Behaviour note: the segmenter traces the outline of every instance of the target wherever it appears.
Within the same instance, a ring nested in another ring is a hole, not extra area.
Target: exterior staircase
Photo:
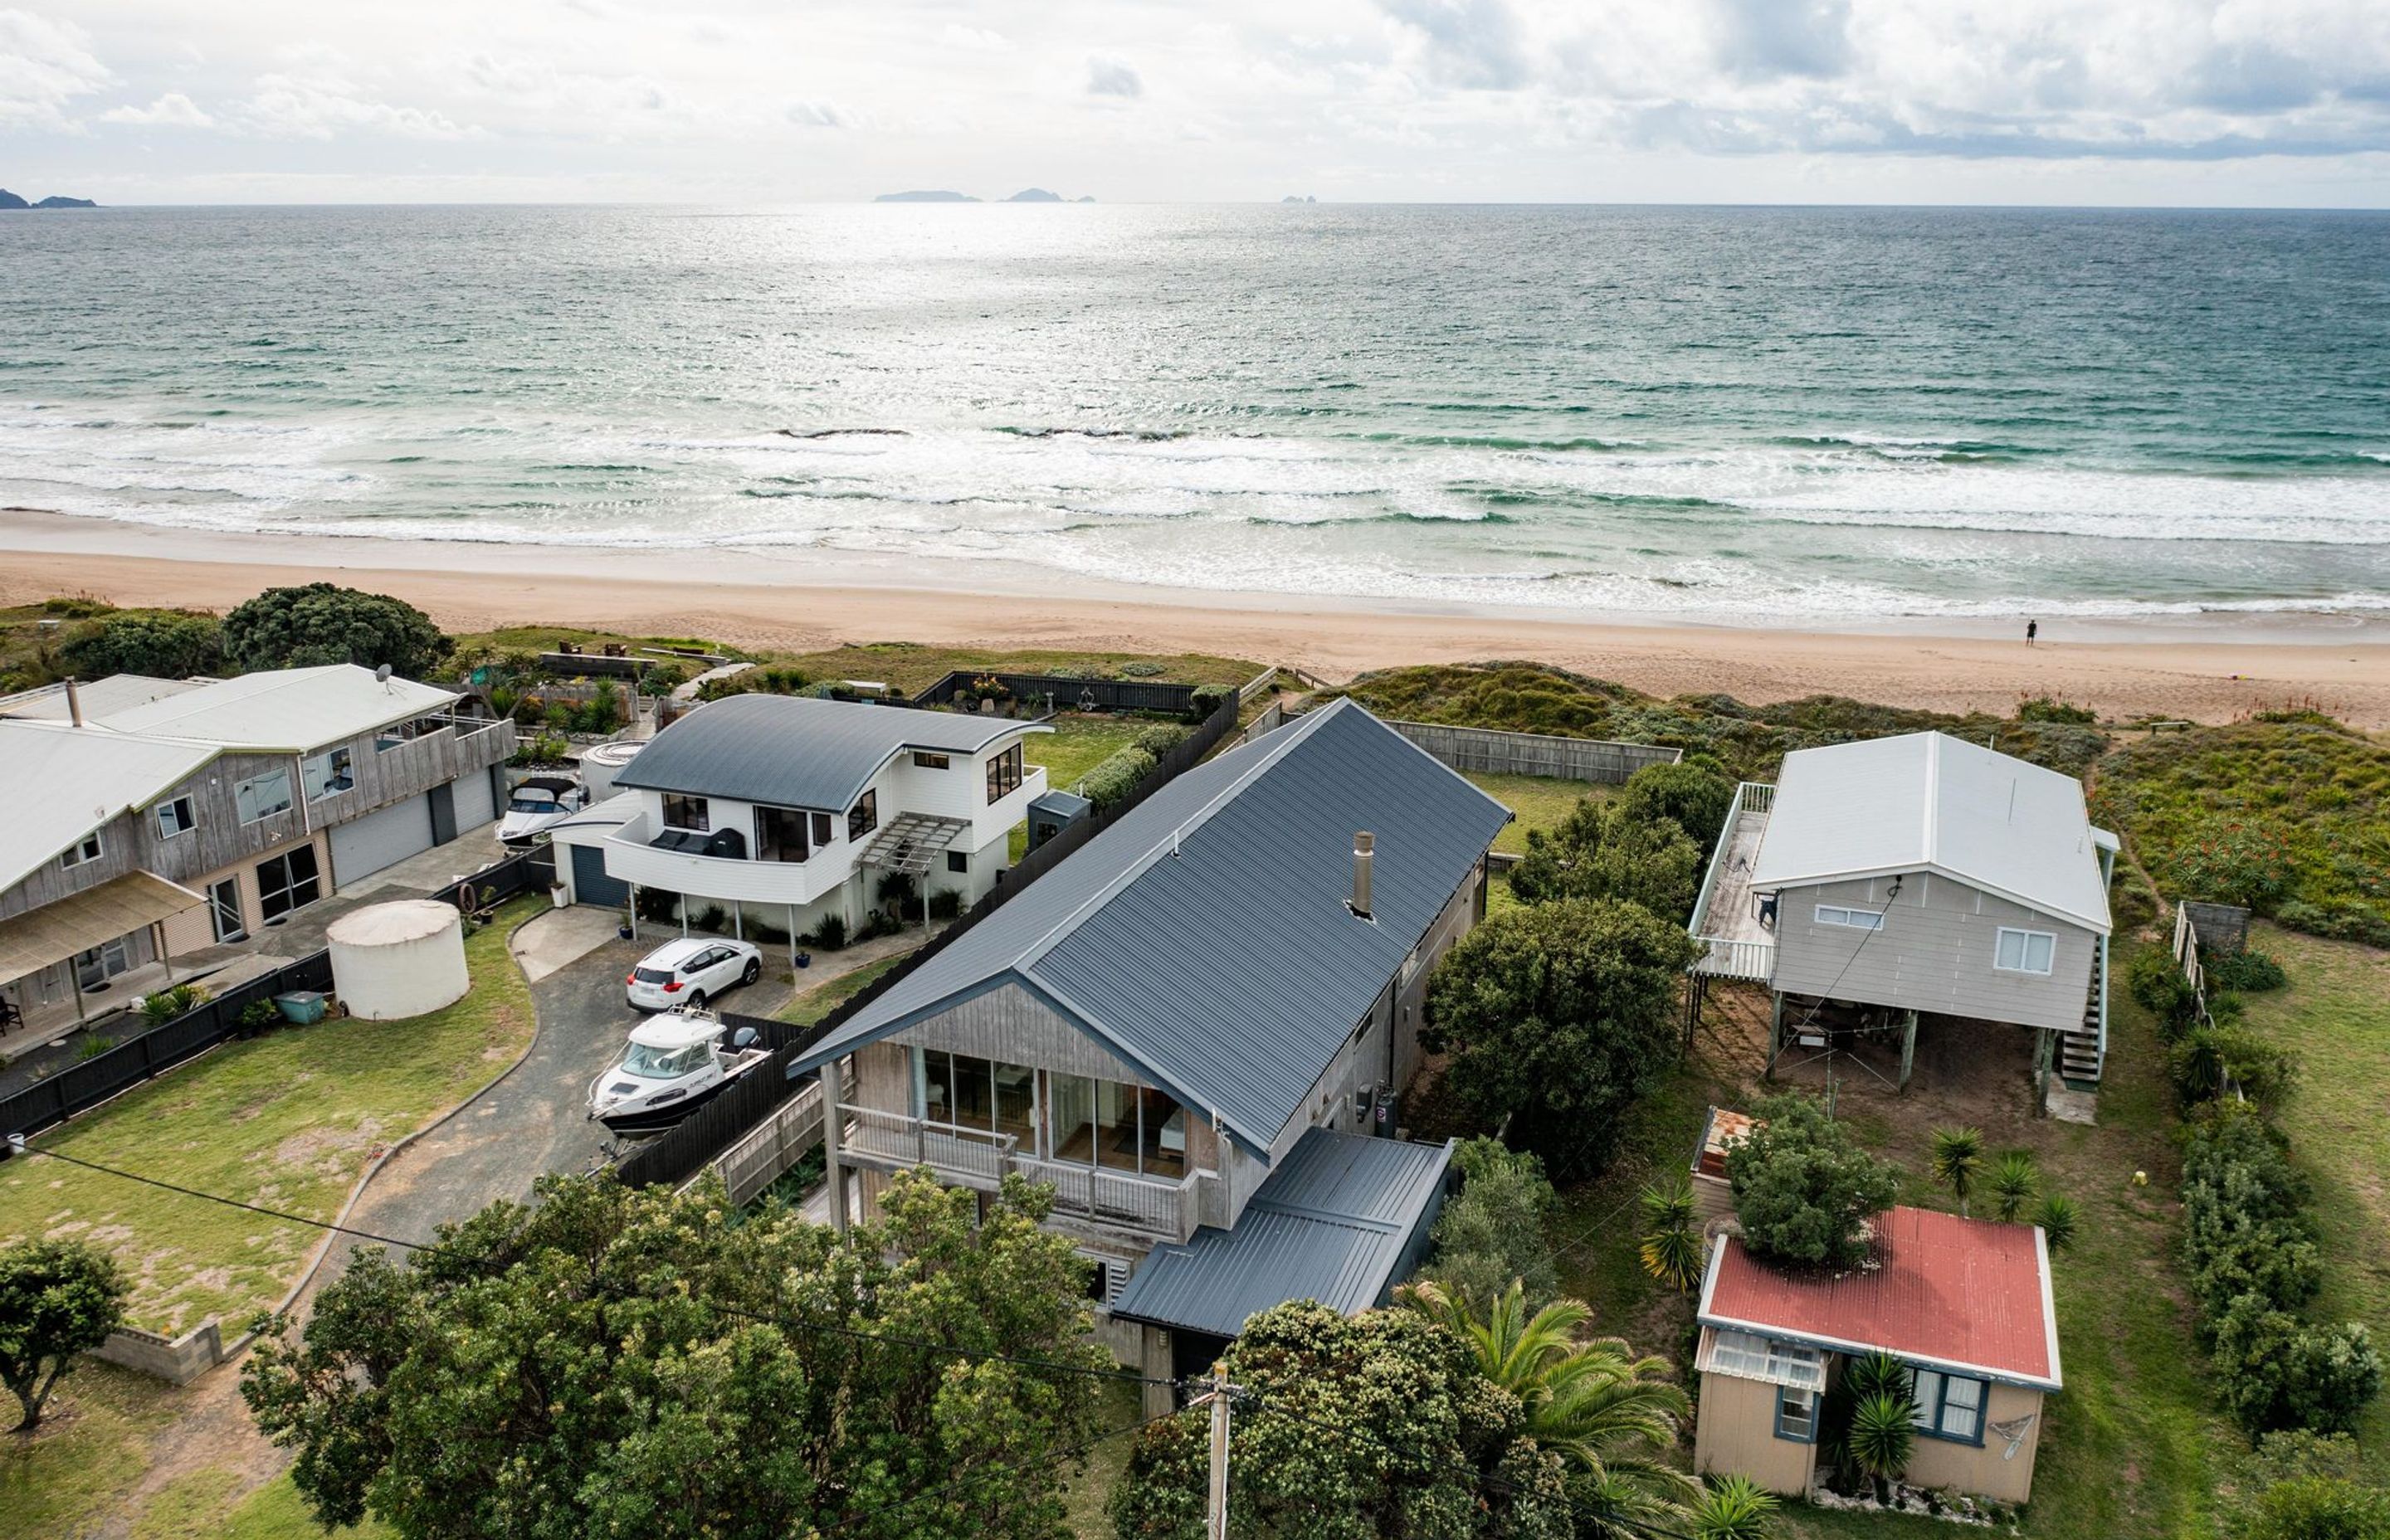
[[[2092,1089],[2099,1084],[2103,1067],[2106,989],[2108,984],[2108,948],[2104,939],[2097,949],[2081,1025],[2061,1031],[2058,1045],[2058,1066],[2062,1078],[2074,1089]]]

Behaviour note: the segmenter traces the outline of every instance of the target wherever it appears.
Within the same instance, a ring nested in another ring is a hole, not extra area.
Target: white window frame
[[[1841,905],[1818,905],[1815,911],[1816,924],[1880,931],[1884,917],[1878,911]]]
[[[60,869],[71,870],[97,860],[104,854],[105,847],[102,830],[93,829],[59,855]]]
[[[1826,1383],[1825,1354],[1821,1350],[1735,1328],[1714,1328],[1707,1353],[1701,1356],[1696,1367],[1703,1372],[1714,1372],[1814,1392],[1822,1391]]]
[[[237,782],[235,789],[236,807],[240,823],[245,827],[288,812],[296,805],[291,771],[286,767],[278,767]],[[252,789],[276,780],[281,782],[283,802],[277,806],[246,814],[239,813],[244,793],[250,793],[250,800],[253,805],[257,800]]]
[[[2017,927],[1999,927],[1997,932],[1993,964],[1995,970],[2038,976],[2050,976],[2054,969],[2057,937],[2055,933]],[[2037,941],[2045,944],[2041,967],[2032,967],[2034,943]],[[2006,960],[2011,936],[2018,938],[2017,959],[2013,964]]]
[[[193,832],[196,827],[195,800],[190,794],[162,800],[154,806],[153,815],[158,820],[159,836],[161,841],[174,840]],[[173,815],[177,827],[171,828],[167,827],[169,814]]]

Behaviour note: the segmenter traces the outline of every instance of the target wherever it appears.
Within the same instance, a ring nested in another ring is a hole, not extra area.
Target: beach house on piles
[[[1696,998],[1714,979],[1756,981],[1774,995],[1769,1066],[1787,1049],[1825,1046],[1845,1033],[1899,1042],[1905,1084],[1921,1019],[1969,1034],[2015,1026],[2037,1032],[2035,1065],[2083,1086],[2099,1081],[2107,1046],[2108,892],[2118,840],[2089,824],[2081,784],[2072,777],[1935,731],[1797,751],[1785,756],[1777,783],[1741,785],[1701,889],[1690,930],[1706,948],[1693,973]]]
[[[551,828],[560,876],[578,903],[623,906],[684,930],[700,925],[753,940],[757,931],[793,949],[829,918],[858,930],[891,877],[909,878],[919,898],[952,891],[967,905],[989,892],[1009,862],[1009,838],[1047,787],[1043,769],[1024,764],[1023,742],[1049,726],[1010,719],[879,704],[757,693],[733,696],[700,707],[664,729],[612,777],[616,794]]]
[[[0,753],[13,795],[11,817],[0,824],[0,1016],[32,1024],[82,1018],[105,991],[122,999],[163,980],[172,956],[260,936],[316,899],[495,819],[504,764],[515,748],[514,725],[475,713],[461,693],[346,664],[255,673],[219,682],[118,676],[84,686],[58,685],[0,699]]]
[[[1448,1177],[1449,1148],[1393,1139],[1393,1095],[1417,1070],[1419,1016],[1430,969],[1484,915],[1487,850],[1510,813],[1350,700],[1338,700],[1177,776],[880,995],[791,1065],[823,1077],[833,1214],[870,1212],[892,1173],[927,1164],[946,1183],[989,1194],[1012,1172],[1054,1187],[1052,1225],[1090,1258],[1102,1328],[1115,1354],[1162,1379],[1201,1368],[1256,1310],[1307,1297],[1353,1312],[1379,1304],[1421,1257]]]

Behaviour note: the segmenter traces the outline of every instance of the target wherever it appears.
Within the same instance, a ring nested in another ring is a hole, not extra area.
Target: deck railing
[[[1192,1172],[1174,1182],[1022,1156],[1014,1159],[1013,1167],[1034,1181],[1050,1184],[1055,1188],[1055,1211],[1183,1241],[1193,1233],[1199,1173]]]
[[[1056,1213],[1180,1241],[1191,1235],[1196,1223],[1201,1172],[1170,1181],[1039,1158],[1021,1150],[1018,1136],[850,1105],[842,1105],[842,1158],[891,1168],[927,1166],[942,1177],[990,1187],[1012,1172],[1054,1187]]]
[[[1771,813],[1776,788],[1770,783],[1743,782],[1739,785],[1709,861],[1688,927],[1689,935],[1706,945],[1705,954],[1693,964],[1693,970],[1708,976],[1765,982],[1772,976],[1775,944],[1772,940],[1741,940],[1707,934],[1710,907],[1743,816],[1764,819]]]

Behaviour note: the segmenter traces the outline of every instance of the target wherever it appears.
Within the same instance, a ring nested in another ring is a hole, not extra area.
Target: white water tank
[[[632,761],[645,745],[641,742],[617,740],[596,744],[583,751],[579,757],[584,792],[584,806],[593,806],[613,795],[614,776]]]
[[[447,903],[432,900],[404,900],[370,905],[343,916],[328,927],[327,939],[337,996],[353,1016],[374,1020],[395,1020],[420,1016],[455,1003],[469,987],[460,911]]]

